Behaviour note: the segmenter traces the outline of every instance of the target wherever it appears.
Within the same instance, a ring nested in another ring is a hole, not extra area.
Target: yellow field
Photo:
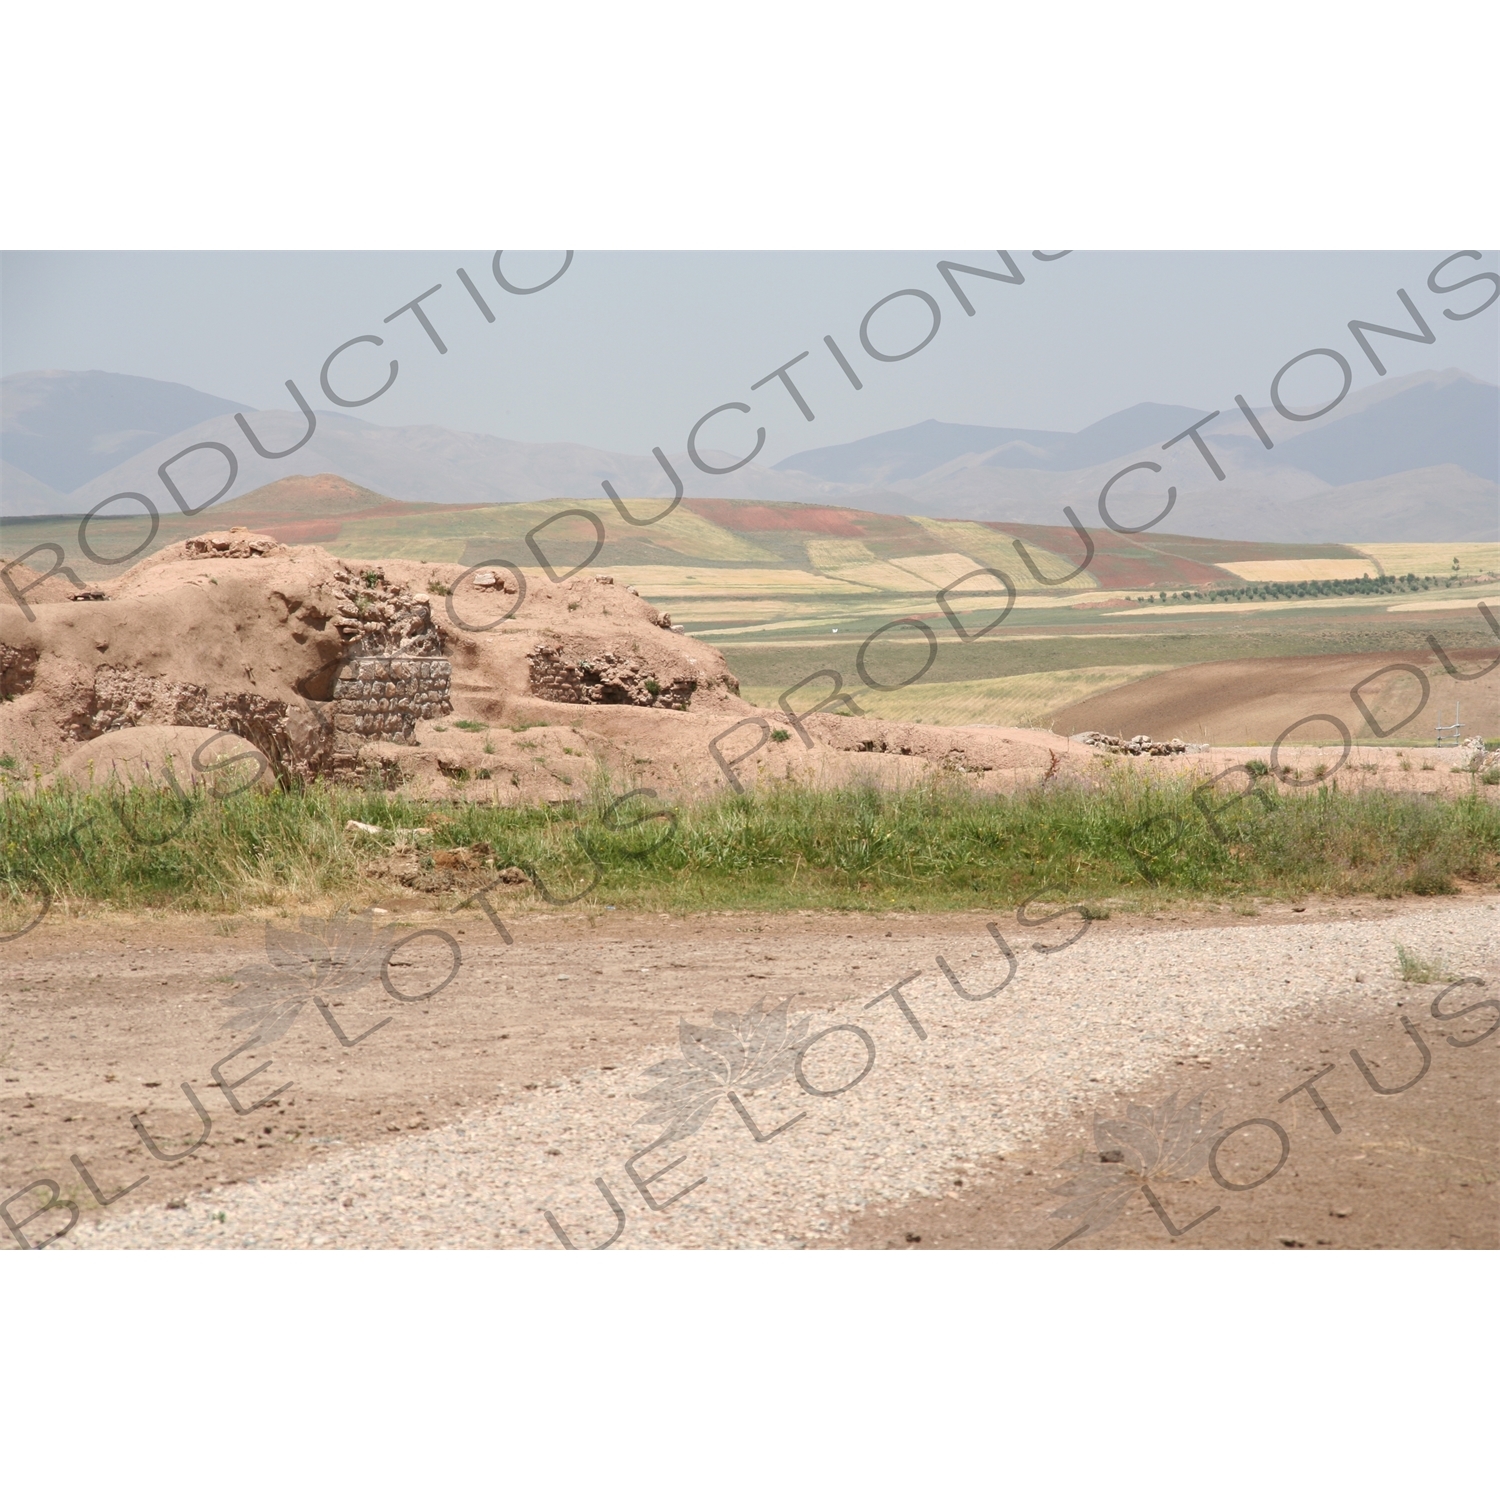
[[[1216,565],[1244,580],[1256,582],[1291,582],[1352,579],[1364,576],[1378,577],[1380,569],[1364,558],[1331,558],[1327,559],[1292,559],[1225,562]]]
[[[1500,542],[1464,542],[1460,543],[1404,543],[1360,545],[1359,550],[1376,561],[1387,574],[1402,576],[1410,572],[1420,576],[1451,573],[1453,558],[1458,557],[1462,574],[1500,571]]]
[[[818,539],[805,541],[804,545],[811,567],[819,571],[840,570],[850,567],[879,563],[878,557],[862,541],[847,539]]]
[[[866,712],[874,716],[937,725],[985,724],[1009,727],[1047,727],[1053,717],[1070,703],[1166,670],[1165,666],[1155,664],[1077,669],[980,680],[914,686],[884,693],[865,688],[857,679],[848,693]],[[783,686],[741,686],[741,696],[760,707],[775,707]]]
[[[937,520],[924,517],[911,517],[925,530],[960,553],[976,560],[978,564],[1000,568],[1013,578],[1019,589],[1038,587],[1014,548],[1013,538],[975,522]],[[1028,549],[1037,567],[1049,578],[1063,577],[1076,566],[1077,557],[1070,561],[1046,549],[1028,544]],[[1097,578],[1089,571],[1072,580],[1072,587],[1092,589],[1099,587]]]
[[[909,594],[924,592],[930,596],[934,588],[920,577],[888,562],[878,561],[870,564],[842,567],[836,571],[830,570],[827,576],[849,583],[891,594]]]
[[[862,543],[855,541],[810,541],[806,547],[810,560],[817,569],[831,577],[884,591],[906,594],[926,589],[934,592],[971,573],[983,565],[963,553],[923,554],[880,560]],[[1013,560],[1009,572],[1016,571]]]
[[[916,555],[892,558],[892,564],[907,571],[936,589],[944,588],[984,565],[964,553],[952,553]],[[985,586],[987,580],[982,577],[972,580],[971,587],[980,588]],[[989,586],[994,588],[994,580],[989,579]]]
[[[624,564],[611,566],[606,571],[622,585],[632,585],[653,602],[740,596],[784,596],[809,595],[869,597],[869,590],[849,582],[801,570],[784,568],[703,568]]]

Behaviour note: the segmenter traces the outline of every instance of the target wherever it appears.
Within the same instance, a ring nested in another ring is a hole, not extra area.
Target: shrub
[[[1430,859],[1420,862],[1407,881],[1407,888],[1416,895],[1441,895],[1452,894],[1457,890],[1447,871],[1436,861]]]
[[[1435,983],[1444,982],[1448,977],[1440,965],[1419,956],[1398,942],[1396,946],[1398,971],[1402,980],[1409,983]]]

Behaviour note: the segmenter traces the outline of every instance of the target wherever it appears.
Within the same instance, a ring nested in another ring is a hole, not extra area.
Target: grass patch
[[[116,795],[64,786],[0,798],[0,933],[25,925],[45,894],[64,906],[234,911],[246,906],[314,903],[383,890],[363,871],[371,849],[343,830],[349,818],[387,828],[431,826],[434,847],[488,844],[496,867],[529,866],[559,900],[590,888],[583,903],[651,910],[776,909],[965,910],[1008,907],[1044,889],[1097,915],[1110,898],[1245,900],[1362,893],[1383,896],[1452,890],[1458,880],[1492,882],[1500,875],[1500,805],[1471,796],[1448,801],[1378,791],[1273,794],[1211,803],[1212,824],[1185,782],[1150,783],[1122,775],[1100,791],[1059,785],[1012,797],[980,796],[941,780],[899,793],[860,787],[823,791],[784,785],[747,797],[725,796],[672,809],[644,795],[612,808],[607,791],[558,807],[433,806],[381,791],[323,787],[219,798],[138,788]]]
[[[1444,982],[1452,977],[1438,963],[1422,958],[1401,944],[1396,943],[1397,966],[1401,979],[1406,982],[1423,984]]]

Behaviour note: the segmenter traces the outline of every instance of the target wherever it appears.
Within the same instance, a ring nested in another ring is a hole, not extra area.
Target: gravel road
[[[644,1071],[685,1054],[657,1048],[476,1111],[439,1128],[348,1149],[335,1144],[311,1163],[276,1176],[192,1194],[181,1209],[118,1206],[84,1222],[55,1248],[560,1248],[544,1209],[579,1248],[598,1246],[620,1228],[616,1248],[794,1247],[840,1235],[860,1208],[935,1193],[989,1159],[1024,1149],[1065,1114],[1151,1078],[1172,1057],[1222,1058],[1258,1029],[1338,1001],[1389,1019],[1402,986],[1393,969],[1397,942],[1452,972],[1500,980],[1497,902],[1489,898],[1398,905],[1363,919],[1142,931],[1096,921],[1060,952],[1037,952],[1035,943],[1059,944],[1081,926],[1075,916],[1029,931],[1007,915],[996,928],[1016,957],[1015,977],[990,999],[961,999],[935,961],[940,953],[961,985],[975,995],[1003,984],[1010,966],[980,915],[957,937],[951,922],[902,996],[872,1001],[910,970],[878,974],[858,998],[809,1019],[810,1032],[846,1027],[825,1037],[806,1054],[804,1077],[825,1095],[810,1094],[791,1076],[738,1098],[764,1139],[721,1097],[698,1131],[644,1156],[633,1168],[659,1203],[683,1192],[672,1206],[654,1212],[628,1177],[625,1162],[664,1128],[638,1123],[649,1107],[638,1098],[658,1080]],[[715,1005],[742,1012],[750,1002],[720,988],[687,1020],[705,1025]],[[623,1227],[595,1181],[601,1179],[623,1216]]]

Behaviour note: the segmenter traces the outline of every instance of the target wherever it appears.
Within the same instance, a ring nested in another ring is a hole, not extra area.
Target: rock
[[[1484,768],[1487,758],[1483,739],[1476,736],[1464,739],[1459,747],[1456,765],[1460,771],[1477,771]]]
[[[1160,756],[1187,753],[1200,753],[1209,749],[1209,745],[1185,742],[1178,738],[1165,742],[1155,741],[1145,734],[1139,734],[1127,740],[1117,736],[1090,731],[1073,735],[1069,737],[1074,741],[1119,754]]]

